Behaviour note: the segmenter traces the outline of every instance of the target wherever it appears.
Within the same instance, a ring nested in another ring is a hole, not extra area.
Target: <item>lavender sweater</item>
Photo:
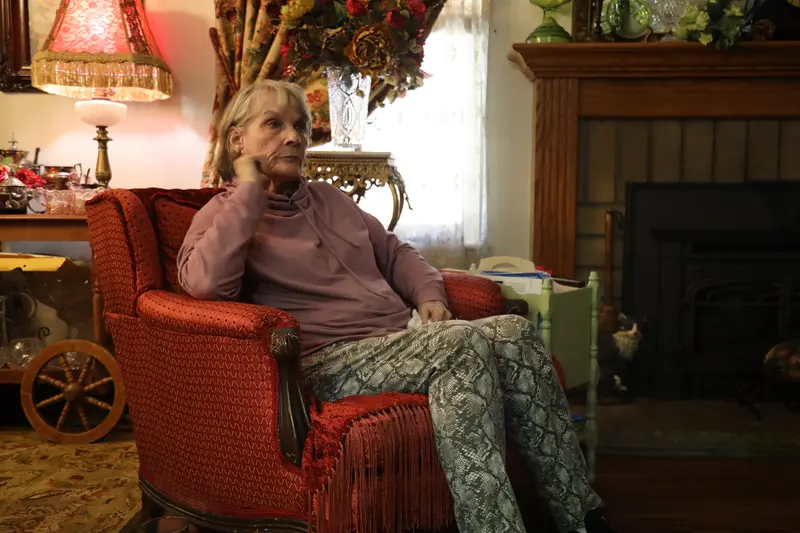
[[[282,309],[296,317],[302,327],[301,347],[303,356],[331,343],[386,334],[404,329],[412,315],[409,307],[432,299],[447,303],[442,276],[412,248],[384,229],[378,220],[362,211],[351,199],[328,183],[303,181],[292,197],[267,194],[256,183],[243,183],[217,195],[196,214],[177,257],[179,284],[189,294],[199,299],[241,301]]]

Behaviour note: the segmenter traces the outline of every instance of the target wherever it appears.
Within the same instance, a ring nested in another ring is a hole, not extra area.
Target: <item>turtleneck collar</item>
[[[307,209],[309,205],[308,180],[301,176],[296,190],[290,194],[267,193],[267,211],[271,214],[277,216],[292,216]],[[228,191],[232,191],[237,185],[235,182],[227,186]]]
[[[292,216],[302,210],[306,210],[309,205],[308,182],[306,178],[301,178],[295,191],[289,195],[272,193],[267,193],[268,201],[267,208],[269,212],[277,216]]]

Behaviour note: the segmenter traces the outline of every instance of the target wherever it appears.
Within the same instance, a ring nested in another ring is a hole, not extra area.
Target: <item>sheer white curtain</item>
[[[423,70],[430,75],[421,88],[409,92],[405,97],[374,111],[370,118],[364,151],[391,151],[405,181],[412,209],[405,209],[394,232],[414,246],[436,267],[467,267],[478,256],[485,240],[485,107],[488,37],[489,0],[448,0],[426,43]],[[389,220],[388,191],[373,189],[361,202],[362,208],[383,220]]]

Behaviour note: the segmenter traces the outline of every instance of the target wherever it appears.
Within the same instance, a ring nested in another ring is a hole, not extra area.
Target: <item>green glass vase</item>
[[[527,43],[568,43],[573,41],[572,37],[555,19],[556,12],[561,6],[570,2],[570,0],[529,0],[531,4],[539,6],[543,12],[543,21],[534,31],[530,33],[526,40]]]

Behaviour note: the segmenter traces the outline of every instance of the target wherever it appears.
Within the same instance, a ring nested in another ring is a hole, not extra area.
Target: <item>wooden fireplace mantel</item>
[[[800,118],[800,42],[743,43],[734,51],[723,52],[695,43],[586,43],[564,44],[515,44],[509,56],[534,83],[533,233],[533,260],[561,276],[574,276],[575,248],[576,191],[579,172],[579,121],[583,118],[675,118],[751,119],[756,118]]]

